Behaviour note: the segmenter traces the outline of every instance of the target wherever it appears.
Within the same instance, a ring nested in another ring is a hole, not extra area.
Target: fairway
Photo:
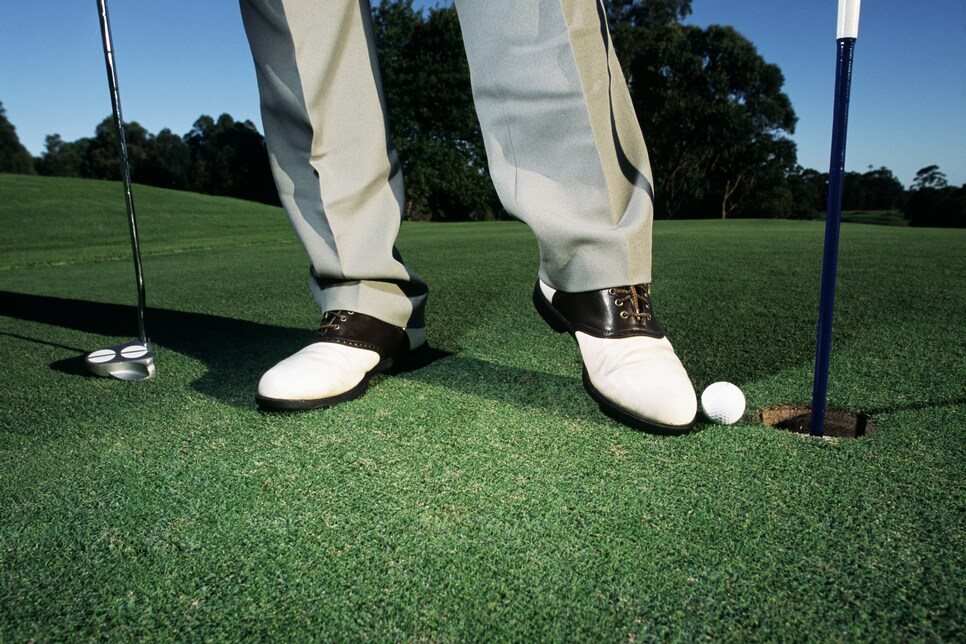
[[[872,416],[879,430],[860,439],[815,440],[761,425],[754,412],[768,406],[810,402],[824,224],[776,220],[655,222],[653,304],[699,390],[720,379],[738,384],[749,402],[745,420],[731,427],[701,423],[685,437],[660,437],[628,429],[603,416],[581,387],[579,354],[571,338],[550,332],[529,302],[539,260],[533,235],[519,222],[404,224],[398,245],[409,266],[431,285],[426,331],[437,360],[419,370],[375,378],[366,396],[344,405],[304,414],[260,414],[253,399],[261,372],[305,343],[319,319],[306,287],[307,262],[280,209],[246,202],[135,186],[148,299],[147,330],[155,344],[158,375],[134,384],[91,377],[83,371],[83,353],[136,335],[135,287],[120,183],[0,175],[0,483],[0,641],[85,639],[244,640],[642,641],[653,640],[963,641],[966,609],[966,395],[966,230],[843,224],[829,404]]]

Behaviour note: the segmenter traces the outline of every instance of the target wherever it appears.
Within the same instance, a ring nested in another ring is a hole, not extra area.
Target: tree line
[[[765,62],[752,43],[731,27],[713,25],[704,29],[682,23],[691,11],[691,0],[608,0],[606,8],[614,43],[649,149],[657,191],[656,218],[729,217],[817,217],[826,209],[827,174],[798,166],[793,134],[797,119],[790,100],[782,90],[784,78],[778,66]],[[453,6],[416,11],[411,0],[382,0],[372,11],[393,140],[400,153],[406,182],[406,218],[414,220],[480,220],[506,217],[489,179],[482,137],[475,112],[458,19]],[[126,126],[133,180],[146,184],[278,204],[262,137],[250,121],[238,122],[225,113],[217,119],[202,115],[182,137],[166,129],[153,135],[133,121]],[[964,225],[964,190],[950,187],[936,166],[929,166],[908,192],[887,167],[847,173],[844,210],[904,210],[912,223]],[[109,117],[96,127],[94,136],[67,143],[55,134],[47,137],[45,153],[35,159],[7,142],[13,130],[0,111],[0,170],[108,179],[119,178],[116,135]],[[945,215],[923,213],[930,208]]]
[[[176,135],[166,128],[153,135],[135,121],[125,123],[125,134],[132,180],[142,184],[214,195],[222,195],[279,205],[262,136],[251,121],[238,122],[225,113],[216,120],[206,115],[196,120],[191,130],[182,136]],[[40,175],[115,180],[121,179],[118,135],[111,116],[96,126],[94,136],[66,142],[57,134],[46,136],[44,153],[38,158],[31,158],[26,150],[2,155],[10,167],[6,171],[35,173]],[[7,121],[0,103],[0,120]]]

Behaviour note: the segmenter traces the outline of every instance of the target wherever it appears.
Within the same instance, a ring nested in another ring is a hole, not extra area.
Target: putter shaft
[[[119,141],[121,160],[121,169],[135,271],[135,276],[138,298],[137,315],[139,337],[143,344],[148,342],[145,325],[145,317],[146,299],[137,223],[132,188],[129,158],[120,101],[112,37],[106,0],[97,0],[99,19],[112,105],[113,118]]]

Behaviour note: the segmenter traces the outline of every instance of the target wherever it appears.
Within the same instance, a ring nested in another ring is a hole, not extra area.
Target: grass
[[[900,210],[890,210],[886,211],[848,211],[842,213],[842,221],[846,223],[863,223],[896,226],[908,226],[908,222]]]
[[[260,372],[302,344],[318,318],[305,288],[306,262],[280,211],[258,204],[136,187],[149,300],[148,328],[157,345],[158,377],[127,384],[84,376],[80,355],[134,334],[134,285],[119,184],[0,175],[0,215],[7,231],[0,249],[0,640],[127,639],[272,640],[964,640],[966,422],[963,412],[966,234],[960,231],[843,225],[830,403],[874,416],[879,432],[855,440],[811,440],[763,426],[750,413],[736,426],[699,425],[695,433],[671,439],[625,429],[601,414],[579,385],[579,358],[571,339],[549,333],[528,302],[538,260],[533,235],[521,224],[405,224],[398,244],[410,265],[431,283],[428,337],[442,357],[422,370],[376,379],[365,397],[345,405],[309,414],[261,415],[251,397]],[[655,224],[655,304],[698,388],[723,379],[741,385],[752,408],[809,401],[823,229],[817,221],[688,221]]]

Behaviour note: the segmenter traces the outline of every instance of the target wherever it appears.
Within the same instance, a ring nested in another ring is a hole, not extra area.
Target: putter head
[[[91,373],[99,376],[131,381],[151,378],[156,372],[153,353],[153,348],[150,340],[145,341],[136,338],[126,343],[97,350],[90,353],[85,357],[85,362]]]

